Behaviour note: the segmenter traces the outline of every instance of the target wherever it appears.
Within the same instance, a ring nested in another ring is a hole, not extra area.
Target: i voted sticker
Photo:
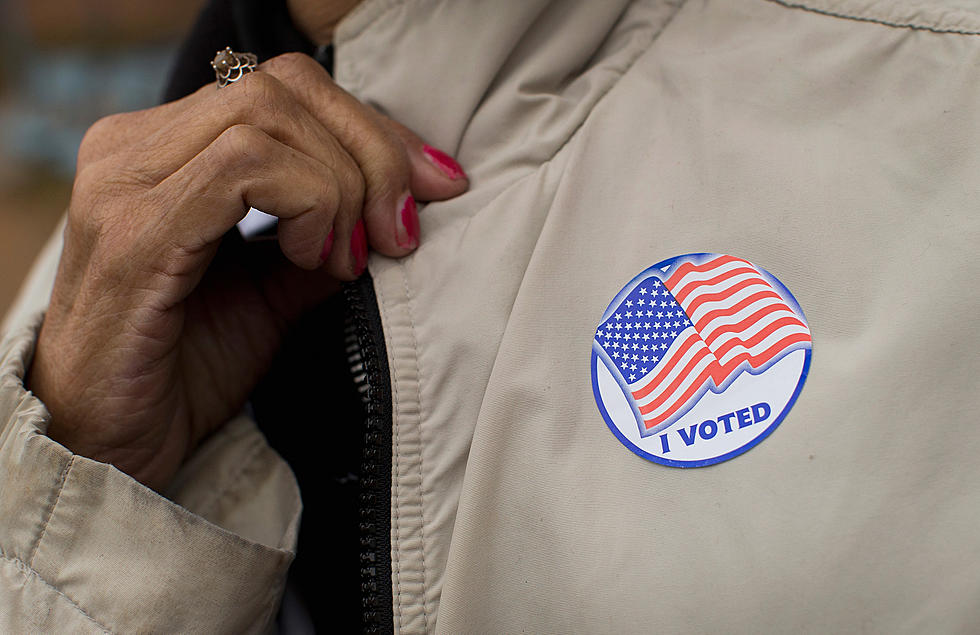
[[[640,273],[619,292],[603,314],[592,344],[592,385],[598,408],[614,435],[633,452],[651,461],[675,467],[698,467],[723,462],[747,451],[771,434],[793,406],[807,377],[812,351],[810,331],[801,308],[787,288],[769,272],[743,259],[720,254],[689,254],[662,261]]]

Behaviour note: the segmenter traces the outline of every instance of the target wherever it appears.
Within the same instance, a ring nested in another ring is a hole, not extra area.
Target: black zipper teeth
[[[346,322],[344,332],[344,340],[345,352],[350,373],[356,389],[360,396],[362,403],[366,405],[369,400],[369,390],[370,386],[367,373],[364,366],[361,346],[358,342],[357,328],[349,316]]]
[[[390,533],[391,441],[391,399],[387,358],[380,318],[371,278],[365,274],[358,280],[344,286],[344,293],[348,308],[345,330],[345,349],[352,378],[365,406],[364,445],[361,468],[359,513],[362,616],[362,625],[365,633],[393,633],[391,582]]]

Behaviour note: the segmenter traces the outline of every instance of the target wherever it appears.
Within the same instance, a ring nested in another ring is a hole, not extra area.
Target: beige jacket
[[[373,257],[370,264],[385,334],[392,392],[391,584],[397,633],[874,632],[976,632],[980,627],[980,290],[980,4],[966,0],[517,1],[366,0],[337,32],[337,82],[457,155],[473,180],[468,194],[424,209],[422,248],[402,261]],[[0,370],[0,632],[239,632],[264,627],[274,615],[294,545],[300,502],[292,475],[245,417],[234,421],[193,457],[163,498],[113,468],[72,454],[44,436],[47,412],[22,384],[59,251],[57,238],[42,256],[8,325]],[[733,254],[766,268],[793,291],[812,332],[812,362],[803,392],[773,434],[744,454],[710,467],[679,469],[639,458],[612,435],[597,406],[591,385],[593,339],[606,307],[631,278],[659,260],[694,252]]]

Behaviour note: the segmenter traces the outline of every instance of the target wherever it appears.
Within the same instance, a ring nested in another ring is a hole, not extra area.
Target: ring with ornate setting
[[[223,50],[217,51],[211,65],[216,74],[218,89],[240,80],[245,74],[255,71],[257,64],[257,58],[255,54],[234,52],[229,46]]]

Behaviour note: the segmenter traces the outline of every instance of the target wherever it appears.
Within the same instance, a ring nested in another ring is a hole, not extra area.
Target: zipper
[[[392,422],[390,380],[384,336],[372,280],[368,273],[343,287],[348,310],[345,325],[345,350],[350,373],[364,406],[364,444],[359,485],[360,574],[362,611],[362,628],[365,633],[389,633],[394,631],[391,586],[390,514]]]

